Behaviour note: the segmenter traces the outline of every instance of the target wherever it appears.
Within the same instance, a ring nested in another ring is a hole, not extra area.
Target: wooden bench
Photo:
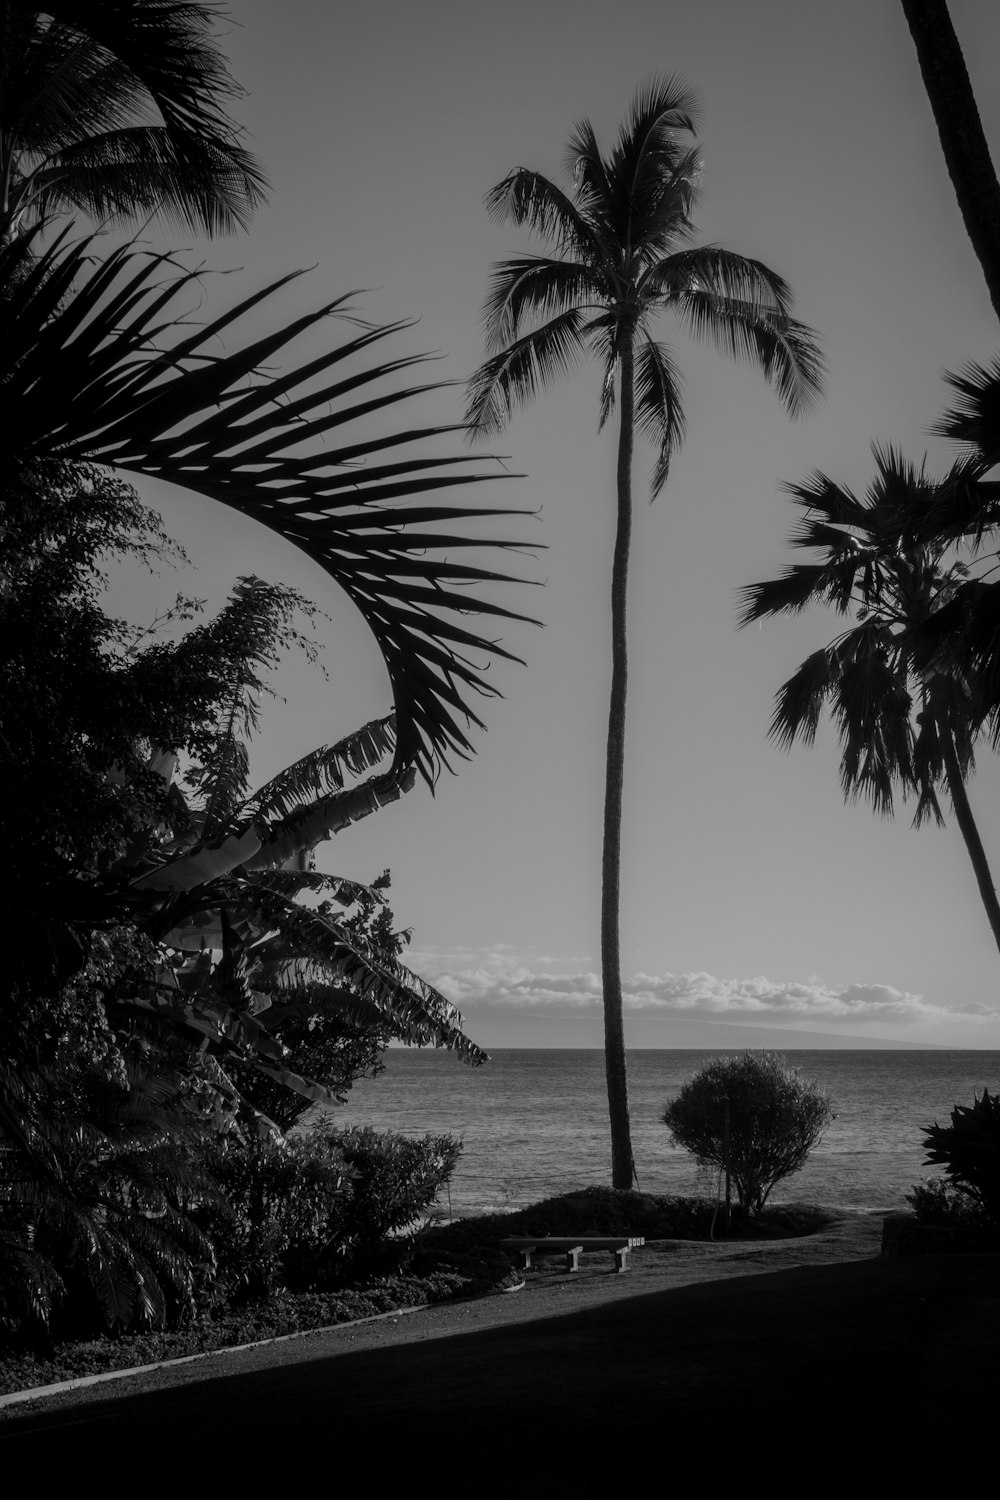
[[[614,1253],[616,1270],[619,1274],[626,1272],[628,1250],[644,1245],[644,1237],[612,1236],[573,1236],[569,1237],[540,1236],[536,1237],[511,1237],[500,1240],[501,1248],[508,1251],[516,1251],[520,1254],[522,1270],[531,1270],[531,1256],[566,1252],[566,1271],[575,1272],[579,1270],[579,1255],[585,1251],[609,1250]]]

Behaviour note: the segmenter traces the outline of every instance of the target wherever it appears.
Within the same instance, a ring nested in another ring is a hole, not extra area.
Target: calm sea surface
[[[450,1053],[392,1049],[381,1077],[358,1083],[336,1120],[414,1135],[450,1133],[463,1137],[464,1151],[451,1185],[451,1210],[457,1216],[526,1203],[576,1187],[610,1183],[610,1153],[603,1052],[583,1050],[498,1050],[484,1068],[468,1069]],[[773,1201],[801,1200],[853,1208],[905,1207],[904,1193],[935,1170],[923,1166],[922,1127],[946,1121],[953,1104],[972,1104],[974,1093],[1000,1087],[1000,1051],[796,1051],[788,1054],[789,1063],[828,1092],[836,1112],[835,1120],[801,1172],[776,1187]],[[688,1050],[641,1050],[628,1055],[633,1142],[640,1187],[647,1192],[715,1193],[715,1177],[700,1173],[687,1153],[671,1147],[659,1116],[685,1080],[716,1053]]]

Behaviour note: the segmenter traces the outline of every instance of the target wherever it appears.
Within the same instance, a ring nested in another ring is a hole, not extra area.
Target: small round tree
[[[801,1079],[779,1054],[747,1051],[739,1057],[716,1058],[693,1076],[667,1106],[663,1118],[670,1131],[672,1143],[690,1151],[701,1165],[725,1168],[727,1161],[741,1207],[749,1218],[760,1213],[774,1184],[799,1170],[834,1116],[829,1098],[815,1085]]]

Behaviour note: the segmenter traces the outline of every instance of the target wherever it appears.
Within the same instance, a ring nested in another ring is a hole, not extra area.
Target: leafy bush
[[[351,1195],[350,1173],[335,1144],[330,1140],[280,1143],[266,1138],[249,1142],[227,1136],[210,1147],[206,1165],[223,1190],[220,1198],[204,1203],[195,1216],[215,1248],[219,1274],[213,1300],[238,1304],[272,1294],[279,1286],[308,1283],[311,1269],[322,1257],[330,1239],[343,1221]]]
[[[462,1151],[461,1140],[448,1135],[410,1139],[392,1133],[378,1134],[368,1127],[337,1132],[327,1122],[312,1135],[335,1140],[352,1175],[352,1194],[340,1244],[352,1262],[368,1264],[379,1247],[384,1246],[389,1238],[417,1223],[434,1205],[438,1193],[450,1180]]]
[[[924,1224],[949,1228],[976,1228],[987,1223],[986,1216],[981,1206],[968,1194],[961,1191],[951,1183],[939,1178],[932,1178],[921,1184],[916,1184],[906,1198],[912,1207],[917,1219]]]
[[[428,1210],[453,1171],[462,1145],[451,1136],[412,1140],[390,1133],[380,1135],[369,1129],[339,1130],[326,1121],[286,1142],[225,1140],[214,1147],[207,1166],[223,1188],[222,1200],[205,1203],[195,1216],[214,1245],[219,1269],[219,1296],[238,1303],[269,1295],[281,1286],[299,1290],[334,1287],[371,1269],[393,1267],[405,1256],[407,1245],[390,1238],[416,1221]]]
[[[803,1080],[777,1053],[745,1052],[742,1056],[715,1059],[699,1071],[667,1106],[663,1118],[671,1133],[672,1143],[690,1150],[700,1164],[725,1169],[727,1159],[742,1211],[752,1219],[760,1213],[774,1184],[801,1169],[812,1147],[819,1141],[833,1115],[831,1103],[822,1090]],[[725,1135],[728,1112],[728,1147]]]
[[[951,1113],[951,1125],[942,1127],[936,1123],[924,1130],[925,1161],[928,1165],[943,1165],[950,1189],[957,1195],[962,1195],[979,1209],[987,1222],[1000,1225],[1000,1095],[992,1094],[984,1087],[982,1097],[974,1096],[973,1106],[955,1106]]]

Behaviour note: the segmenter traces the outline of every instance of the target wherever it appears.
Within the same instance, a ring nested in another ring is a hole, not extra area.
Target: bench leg
[[[531,1269],[531,1249],[522,1249],[518,1252],[521,1257],[521,1269],[527,1271]]]
[[[566,1270],[569,1272],[577,1272],[579,1269],[579,1258],[580,1250],[577,1248],[573,1248],[566,1251]]]
[[[628,1247],[622,1247],[613,1252],[615,1259],[617,1273],[622,1275],[627,1269],[627,1263]]]

